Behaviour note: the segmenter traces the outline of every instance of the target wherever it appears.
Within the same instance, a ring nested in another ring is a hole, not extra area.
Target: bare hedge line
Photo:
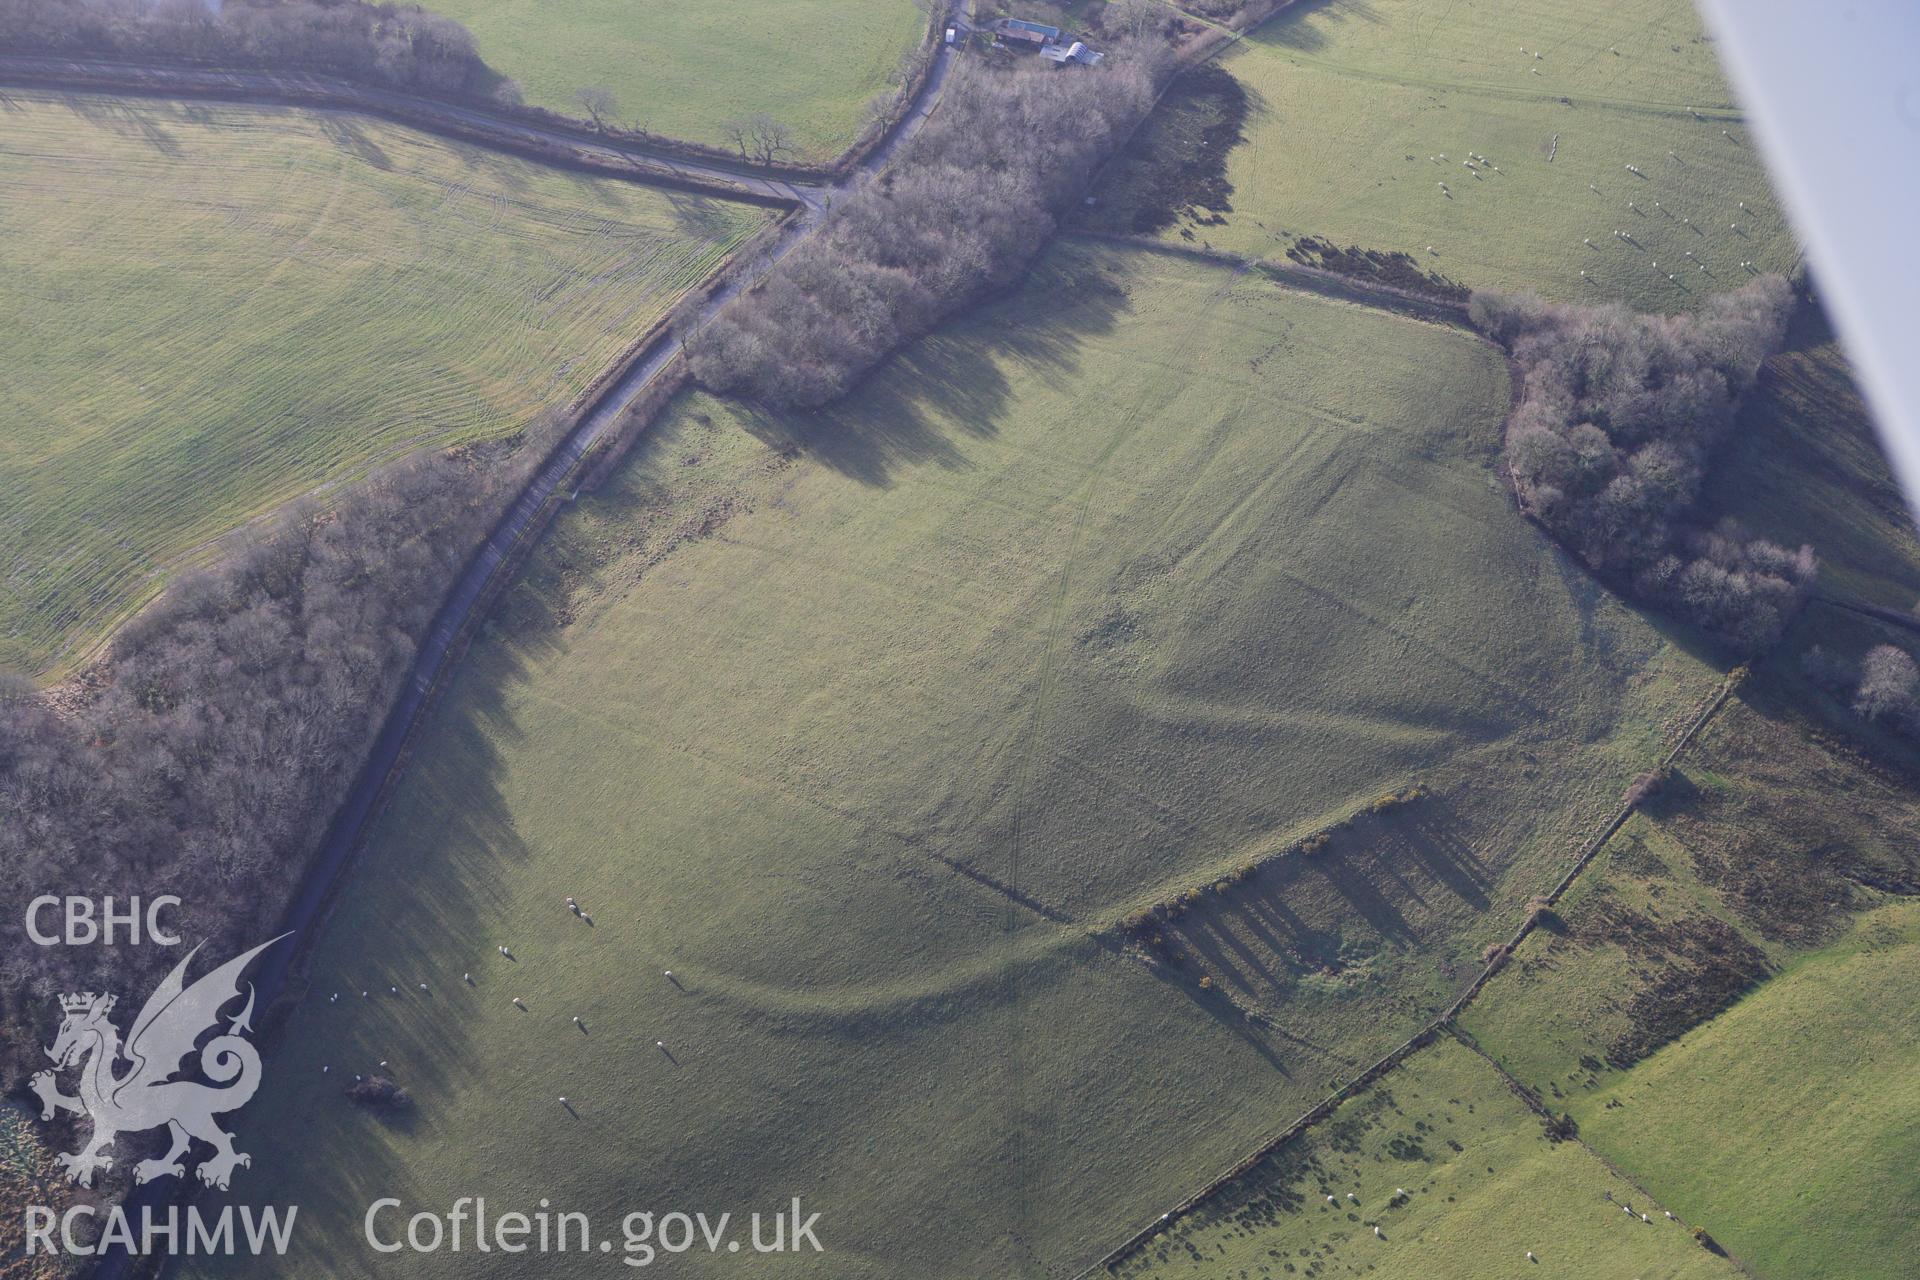
[[[971,59],[953,70],[939,109],[908,145],[902,162],[841,201],[816,233],[790,253],[762,282],[685,340],[692,374],[708,389],[778,407],[818,407],[842,395],[880,360],[960,309],[1017,280],[1085,189],[1097,166],[1122,143],[1152,106],[1166,54],[1144,47],[1137,56],[1116,52],[1097,68],[1057,68],[1033,60],[1008,67]]]

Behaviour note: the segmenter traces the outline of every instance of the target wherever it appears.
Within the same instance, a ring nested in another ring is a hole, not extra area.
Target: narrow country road
[[[0,55],[0,85],[61,88],[106,94],[200,98],[242,103],[290,105],[322,113],[374,115],[482,145],[510,146],[516,142],[565,148],[630,169],[636,179],[678,177],[695,182],[735,185],[762,197],[810,205],[823,200],[830,188],[769,178],[744,163],[738,167],[716,160],[701,160],[558,127],[549,127],[471,106],[374,87],[312,72],[178,67],[97,59],[31,55]]]
[[[609,384],[530,481],[453,584],[416,655],[405,684],[353,786],[342,803],[289,911],[283,928],[304,931],[317,916],[335,881],[356,847],[418,719],[429,704],[432,691],[445,674],[455,643],[520,541],[534,531],[541,512],[595,444],[674,358],[676,347],[672,333],[663,333],[623,376]],[[702,324],[755,282],[825,217],[833,195],[859,185],[885,165],[920,128],[936,106],[950,72],[954,49],[942,43],[917,100],[885,139],[839,185],[808,189],[799,197],[800,211],[755,261],[748,263],[711,296],[698,315]],[[265,1005],[272,1005],[307,939],[300,936],[291,947],[270,951],[255,981]]]
[[[677,350],[671,333],[663,333],[622,376],[608,385],[543,464],[451,586],[412,663],[404,685],[306,873],[281,927],[297,933],[291,944],[269,949],[253,982],[263,1009],[279,999],[325,902],[358,845],[412,733],[454,657],[455,644],[520,542],[536,531],[541,512],[595,444],[671,361]],[[839,184],[814,188],[759,180],[800,209],[775,240],[712,295],[699,314],[703,323],[755,282],[825,217],[834,195],[855,188],[892,160],[934,111],[948,79],[956,49],[942,42],[916,100],[885,138]],[[113,1249],[94,1267],[93,1280],[125,1280],[131,1259],[124,1250]],[[645,160],[738,182],[742,174],[650,154]],[[138,1186],[125,1201],[129,1207],[164,1204],[163,1181]],[[490,128],[510,128],[538,136],[548,131],[476,112]],[[0,57],[0,84],[27,61],[67,62]],[[965,31],[965,0],[950,0],[949,22]],[[236,100],[250,100],[242,92],[249,77],[242,72],[233,82]],[[555,132],[547,136],[582,146],[574,135]],[[283,89],[267,88],[262,95],[273,101]],[[610,154],[635,155],[608,144]]]

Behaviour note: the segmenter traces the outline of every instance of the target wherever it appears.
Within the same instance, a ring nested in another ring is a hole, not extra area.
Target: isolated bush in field
[[[1475,323],[1509,350],[1522,375],[1522,396],[1507,427],[1506,459],[1521,503],[1594,570],[1637,595],[1664,603],[1739,651],[1756,652],[1772,644],[1809,592],[1817,566],[1810,547],[1790,550],[1751,536],[1730,521],[1708,530],[1688,523],[1713,455],[1732,427],[1739,399],[1751,388],[1766,357],[1781,346],[1794,296],[1780,276],[1767,276],[1711,300],[1698,315],[1644,316],[1617,306],[1554,305],[1531,295],[1475,294],[1468,309]]]
[[[1428,793],[1424,786],[1416,785],[1401,791],[1388,793],[1379,797],[1369,805],[1369,812],[1377,816],[1424,799]]]
[[[348,1086],[345,1092],[350,1100],[367,1106],[389,1108],[402,1108],[411,1104],[411,1098],[406,1090],[387,1077],[376,1074],[362,1078]]]
[[[1152,106],[1156,68],[1151,56],[1115,53],[1099,66],[1064,72],[1030,65],[1009,69],[971,60],[953,70],[938,111],[909,143],[900,164],[840,201],[821,227],[787,254],[760,282],[685,341],[694,375],[709,389],[776,407],[817,407],[836,399],[881,358],[971,302],[1018,279],[1100,164]],[[746,123],[737,142],[751,159],[756,143]]]
[[[1636,776],[1630,784],[1623,796],[1623,804],[1629,808],[1637,808],[1660,793],[1669,779],[1669,770],[1663,769],[1645,772]]]
[[[1880,645],[1868,651],[1860,665],[1860,677],[1853,701],[1854,710],[1869,721],[1886,721],[1900,727],[1913,720],[1916,704],[1916,691],[1920,691],[1920,668],[1909,653],[1892,645]]]

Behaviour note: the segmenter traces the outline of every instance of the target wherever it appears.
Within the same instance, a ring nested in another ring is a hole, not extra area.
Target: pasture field
[[[527,103],[575,115],[583,114],[572,98],[583,87],[605,88],[615,95],[617,122],[718,147],[730,145],[723,127],[726,121],[764,111],[793,128],[804,159],[827,162],[851,145],[866,122],[866,105],[875,95],[892,93],[902,60],[926,31],[926,18],[911,0],[713,0],[684,4],[665,0],[438,0],[431,8],[467,25],[489,65],[520,83]]]
[[[419,444],[509,433],[539,409],[564,405],[626,344],[766,220],[764,211],[559,171],[349,114],[12,93],[0,111],[0,297],[11,319],[0,336],[0,669],[55,674],[158,586],[165,567],[264,508]]]
[[[1740,1274],[1729,1262],[1698,1246],[1689,1234],[1579,1142],[1555,1141],[1492,1065],[1449,1037],[1416,1053],[1314,1128],[1223,1189],[1207,1206],[1181,1219],[1112,1271],[1123,1277],[1331,1277],[1362,1275],[1384,1280],[1487,1280],[1512,1276],[1726,1278]]]
[[[1867,912],[1840,942],[1797,961],[1733,1009],[1576,1102],[1573,1111],[1588,1139],[1661,1195],[1688,1206],[1709,1229],[1765,1275],[1856,1280],[1908,1277],[1920,1252],[1920,1186],[1913,1175],[1920,1146],[1920,1022],[1912,998],[1920,983],[1920,903],[1910,898]]]
[[[1163,234],[1249,256],[1282,256],[1299,236],[1322,236],[1337,246],[1410,253],[1423,268],[1472,287],[1531,288],[1557,298],[1619,300],[1646,311],[1678,311],[1747,280],[1746,261],[1763,271],[1787,271],[1798,248],[1691,7],[1685,0],[1630,0],[1599,6],[1576,0],[1306,0],[1263,24],[1219,59],[1250,95],[1244,140],[1226,157],[1231,209],[1220,224],[1189,217]],[[1151,180],[1121,165],[1101,196],[1116,223],[1140,196],[1128,183]],[[1489,166],[1464,167],[1477,152]]]
[[[1812,544],[1822,560],[1821,590],[1903,611],[1920,599],[1920,537],[1916,537],[1913,511],[1891,473],[1845,357],[1827,321],[1816,308],[1803,308],[1790,330],[1786,348],[1767,361],[1759,385],[1743,407],[1739,426],[1723,449],[1704,497],[1703,521],[1710,523],[1728,514],[1783,545]],[[1831,625],[1831,612],[1816,607],[1801,633]]]
[[[1720,713],[1683,758],[1671,789],[1618,834],[1564,900],[1553,926],[1535,933],[1466,1013],[1462,1025],[1514,1074],[1577,1120],[1582,1138],[1764,1275],[1892,1277],[1903,1273],[1920,1242],[1920,1191],[1910,1177],[1920,1129],[1920,1019],[1910,998],[1920,957],[1920,903],[1875,888],[1920,883],[1920,797],[1903,773],[1874,763],[1802,718],[1773,678]]]
[[[827,1251],[766,1264],[787,1275],[1037,1276],[1087,1264],[1430,1018],[1718,679],[1513,520],[1491,465],[1508,388],[1499,354],[1466,333],[1281,290],[1260,278],[1174,257],[1065,243],[1017,293],[915,344],[833,411],[781,419],[691,394],[676,404],[604,490],[572,505],[509,594],[442,703],[316,950],[312,991],[287,1026],[240,1134],[255,1163],[234,1194],[302,1206],[303,1244],[288,1273],[461,1274],[461,1255],[373,1257],[360,1244],[360,1215],[377,1194],[425,1207],[480,1193],[498,1207],[546,1196],[608,1228],[635,1207],[762,1211],[805,1196]],[[1270,852],[1415,779],[1431,789],[1376,854],[1357,823],[1295,876],[1261,873],[1225,910],[1263,937],[1257,1022],[1174,965],[1147,963],[1113,926],[1122,913]],[[384,1060],[417,1103],[392,1125],[341,1100],[341,1077]],[[500,1275],[550,1274],[554,1259],[492,1259]],[[729,1270],[698,1252],[674,1260],[685,1275]]]

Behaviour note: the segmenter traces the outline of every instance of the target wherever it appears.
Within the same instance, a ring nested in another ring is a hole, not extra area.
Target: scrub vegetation
[[[1764,1275],[1896,1277],[1919,1244],[1907,1155],[1920,1114],[1920,1079],[1913,1067],[1920,1015],[1891,993],[1912,985],[1920,935],[1920,797],[1909,764],[1825,732],[1798,695],[1785,661],[1718,716],[1683,758],[1668,787],[1619,833],[1559,907],[1559,927],[1534,933],[1462,1021],[1482,1045],[1553,1107],[1571,1113],[1583,1139]]]

